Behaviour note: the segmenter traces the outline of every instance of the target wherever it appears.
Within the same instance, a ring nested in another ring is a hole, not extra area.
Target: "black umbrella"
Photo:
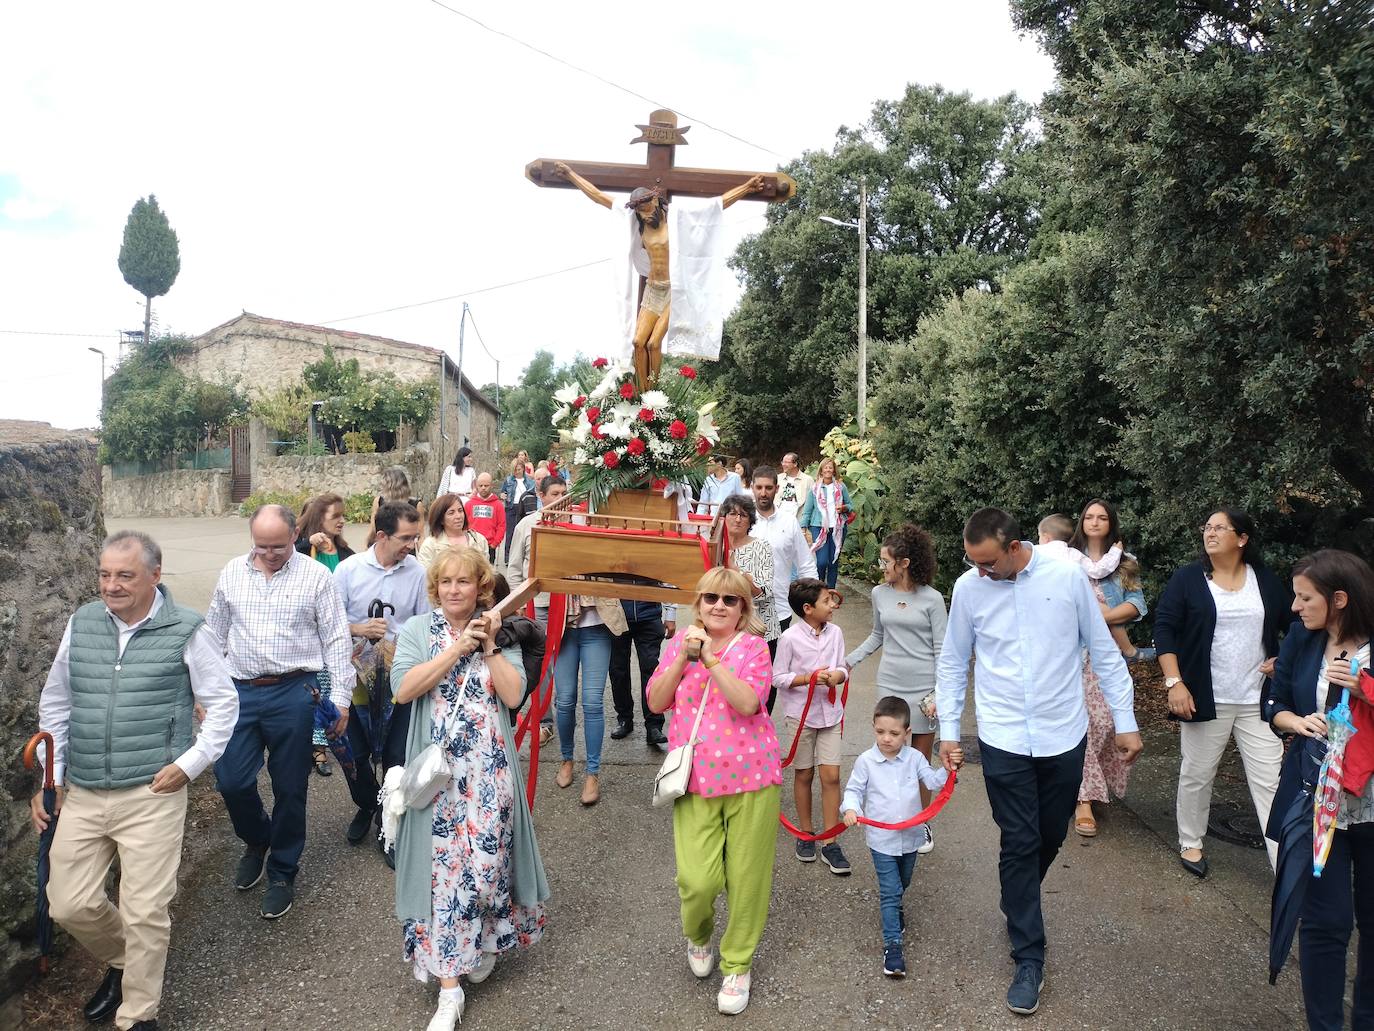
[[[394,708],[390,686],[389,672],[381,648],[377,647],[373,676],[368,689],[372,761],[376,763],[382,760],[383,749]],[[368,615],[370,619],[385,618],[387,612],[395,613],[394,606],[379,599],[374,599],[369,606]]]
[[[39,732],[30,739],[23,752],[23,763],[28,770],[34,768],[40,746],[46,743],[47,749],[43,781],[43,803],[45,811],[52,817],[40,836],[37,857],[36,880],[37,891],[36,908],[37,938],[39,948],[38,973],[47,974],[50,954],[52,950],[54,931],[47,894],[47,887],[51,870],[49,855],[57,824],[56,789],[53,776],[54,756],[54,741],[48,732]]]
[[[1325,744],[1322,739],[1297,737],[1291,747],[1301,748],[1300,769],[1302,788],[1285,814],[1279,831],[1277,860],[1271,907],[1271,935],[1269,969],[1269,984],[1274,984],[1290,952],[1299,919],[1313,874],[1313,818],[1314,792]]]

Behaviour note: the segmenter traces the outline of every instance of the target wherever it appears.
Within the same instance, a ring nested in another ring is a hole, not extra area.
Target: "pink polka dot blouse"
[[[772,720],[764,707],[772,680],[771,663],[765,640],[745,633],[721,659],[725,668],[754,689],[760,701],[760,708],[753,716],[741,716],[712,682],[704,666],[698,662],[687,664],[675,694],[668,729],[669,749],[685,744],[703,697],[710,686],[707,708],[702,718],[688,791],[706,797],[721,797],[781,784],[779,748]],[[674,663],[682,647],[685,627],[665,647],[655,677]]]

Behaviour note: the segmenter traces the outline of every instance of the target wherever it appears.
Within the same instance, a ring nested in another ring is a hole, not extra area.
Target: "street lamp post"
[[[866,181],[861,177],[860,182],[858,223],[844,221],[828,216],[818,216],[820,220],[835,225],[856,230],[859,237],[858,329],[857,378],[857,425],[860,436],[865,434],[866,424],[867,369],[866,364],[867,338],[866,267],[867,238],[866,225]]]
[[[105,397],[105,382],[106,356],[104,350],[90,345],[87,350],[99,355],[101,360],[101,389],[100,393],[101,403],[101,418],[103,424],[103,420]]]

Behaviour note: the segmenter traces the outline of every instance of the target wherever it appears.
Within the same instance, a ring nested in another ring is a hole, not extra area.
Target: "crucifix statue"
[[[675,146],[688,144],[684,136],[691,126],[679,128],[672,110],[653,111],[647,125],[637,125],[642,134],[631,142],[648,144],[648,161],[644,165],[539,159],[526,166],[526,177],[540,187],[575,188],[607,209],[616,210],[606,190],[631,192],[625,209],[633,214],[626,260],[616,264],[620,280],[627,271],[631,283],[622,321],[632,347],[636,376],[643,390],[657,381],[666,337],[669,351],[707,358],[718,357],[722,322],[720,292],[710,277],[725,266],[718,212],[742,199],[782,202],[796,195],[796,182],[787,174],[676,167]],[[672,210],[671,231],[668,204],[675,195],[712,198],[712,202],[686,211]],[[691,254],[670,252],[670,235],[677,239],[673,247],[693,249]]]

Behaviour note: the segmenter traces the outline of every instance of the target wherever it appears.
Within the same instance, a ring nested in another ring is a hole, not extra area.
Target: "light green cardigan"
[[[513,831],[510,878],[512,900],[515,905],[532,906],[549,898],[549,890],[528,805],[508,707],[498,701],[498,714],[515,796],[512,808]],[[403,921],[412,919],[432,921],[433,805],[423,809],[407,809],[401,820],[396,843],[396,916]],[[431,659],[429,641],[432,621],[444,618],[438,610],[411,617],[398,635],[391,673],[391,683],[398,685],[411,668]],[[406,750],[407,763],[431,743],[431,693],[426,693],[413,701]],[[504,649],[502,654],[518,672],[523,686],[525,675],[519,647]]]

